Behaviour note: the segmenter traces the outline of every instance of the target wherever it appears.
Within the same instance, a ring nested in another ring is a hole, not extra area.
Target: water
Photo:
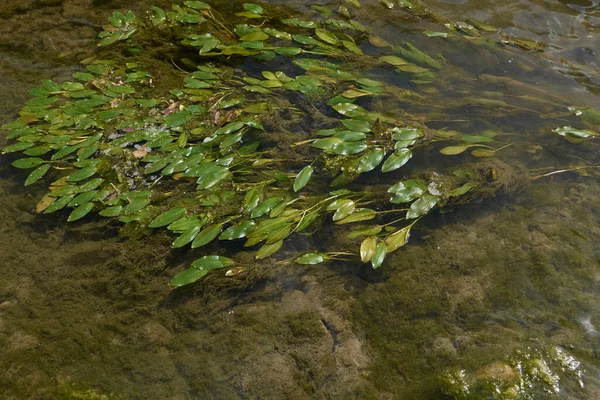
[[[171,237],[159,233],[138,241],[121,241],[118,236],[118,226],[99,218],[66,225],[64,215],[36,215],[34,210],[41,193],[21,186],[25,175],[10,167],[5,156],[0,162],[0,248],[2,271],[0,278],[0,394],[7,399],[99,398],[103,395],[126,399],[343,398],[442,398],[442,392],[459,395],[463,377],[474,399],[517,385],[516,398],[592,399],[599,397],[598,333],[600,329],[599,260],[600,217],[596,205],[600,190],[596,176],[559,174],[533,181],[519,174],[511,175],[516,193],[457,207],[451,212],[437,213],[418,226],[406,248],[390,255],[378,272],[349,262],[310,267],[280,264],[270,258],[257,266],[250,253],[236,256],[252,272],[228,278],[213,273],[199,284],[172,292],[166,283],[189,259],[187,252],[170,250]],[[453,67],[444,73],[444,83],[422,93],[431,101],[400,105],[433,127],[471,132],[492,129],[515,133],[515,140],[529,143],[508,148],[500,160],[517,160],[537,176],[583,159],[595,163],[599,156],[592,146],[574,146],[553,135],[540,136],[558,125],[579,123],[569,112],[547,118],[540,114],[555,113],[565,105],[598,106],[598,46],[599,6],[592,1],[572,2],[446,2],[428,1],[448,19],[471,17],[499,27],[505,33],[549,45],[543,54],[508,46],[500,50],[428,39],[413,31],[422,21],[398,21],[375,14],[362,16],[384,39],[418,43],[427,51],[442,52]],[[43,78],[67,79],[79,60],[90,54],[96,29],[116,6],[145,10],[143,2],[91,4],[74,1],[8,2],[0,7],[5,22],[0,28],[0,108],[3,120],[14,117],[33,86]],[[515,96],[513,106],[493,113],[471,101],[498,90]],[[422,156],[424,162],[452,163],[433,151]],[[315,245],[309,238],[298,238],[293,245],[300,250]],[[332,248],[346,245],[344,237],[328,238]],[[522,98],[523,93],[550,102],[545,105]],[[307,3],[285,3],[290,7],[306,10]],[[443,99],[457,105],[440,111]],[[492,80],[489,76],[506,76],[505,81]],[[442,30],[432,21],[427,28]]]

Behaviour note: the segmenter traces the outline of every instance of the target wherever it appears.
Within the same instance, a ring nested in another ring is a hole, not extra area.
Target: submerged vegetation
[[[167,11],[155,6],[145,17],[115,11],[100,36],[98,55],[82,62],[86,69],[73,74],[74,80],[60,83],[45,79],[16,119],[2,127],[15,142],[2,151],[24,154],[11,165],[30,171],[24,185],[51,182],[36,209],[41,214],[70,209],[67,221],[78,221],[93,211],[123,223],[122,233],[135,239],[164,227],[175,235],[172,248],[214,246],[215,241],[243,241],[243,247],[256,248],[256,259],[266,258],[281,249],[289,235],[317,233],[330,220],[334,225],[352,227],[340,231],[354,242],[354,249],[321,249],[293,256],[299,264],[315,264],[334,259],[358,259],[378,269],[388,254],[405,245],[415,224],[433,210],[512,193],[531,180],[527,171],[520,165],[506,163],[495,156],[519,143],[512,135],[486,128],[467,135],[452,129],[434,129],[398,105],[432,107],[436,82],[463,77],[442,55],[427,53],[408,42],[390,43],[352,16],[362,10],[359,1],[349,1],[335,11],[314,4],[311,19],[293,18],[284,7],[243,3],[235,13],[225,17],[210,5],[199,1],[184,1]],[[494,28],[475,22],[465,25],[443,21],[415,2],[383,0],[371,9],[392,8],[411,18],[427,17],[446,26],[445,32],[423,31],[433,41],[460,36],[470,42],[488,44],[483,35]],[[491,92],[480,98],[465,97],[448,108],[464,106],[530,112],[531,102],[542,102],[546,113],[566,106],[557,100],[522,95],[518,104],[509,104]],[[196,282],[212,270],[233,267],[236,261],[223,255],[203,255],[171,280],[172,287]],[[598,139],[599,112],[572,106],[569,111],[580,117],[586,128],[560,127],[553,131],[574,143]],[[533,44],[503,36],[498,42],[530,50],[540,50]],[[433,151],[449,157],[439,162],[424,161],[424,155]],[[595,165],[573,167],[591,171]],[[482,80],[502,79],[483,75]]]

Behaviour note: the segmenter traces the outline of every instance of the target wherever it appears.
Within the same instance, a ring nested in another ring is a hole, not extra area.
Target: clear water
[[[410,41],[426,51],[443,54],[451,66],[437,83],[426,89],[399,82],[425,96],[427,102],[380,105],[389,111],[407,110],[435,129],[449,128],[468,133],[491,129],[514,134],[516,144],[499,155],[498,173],[506,172],[517,191],[436,214],[424,221],[403,250],[391,254],[384,267],[375,272],[367,266],[343,263],[312,267],[284,265],[273,259],[255,265],[251,253],[238,255],[250,273],[227,278],[215,273],[196,285],[173,291],[166,284],[185,262],[187,253],[171,251],[169,236],[157,234],[135,242],[119,240],[118,227],[100,218],[66,225],[64,215],[38,216],[34,210],[41,193],[22,187],[24,175],[10,167],[7,157],[0,157],[0,396],[7,399],[103,398],[136,399],[272,399],[354,398],[393,399],[479,398],[600,399],[600,246],[600,184],[594,172],[557,174],[530,182],[529,177],[599,159],[596,147],[571,145],[549,133],[555,126],[579,123],[563,106],[600,107],[600,5],[595,1],[427,1],[428,5],[450,20],[474,18],[500,28],[503,33],[547,45],[544,52],[526,51],[517,47],[479,46],[425,37],[415,29],[444,30],[436,22],[394,19],[392,13],[361,13],[357,18],[390,42]],[[148,2],[48,1],[6,1],[0,5],[0,122],[14,118],[28,92],[41,78],[67,79],[91,50],[96,29],[116,7],[145,10]],[[511,106],[490,112],[472,99],[493,97],[494,91],[514,97]],[[326,236],[295,238],[292,246],[302,251]],[[422,162],[450,163],[435,151],[422,155]],[[306,13],[309,2],[285,2],[286,6]],[[343,236],[327,238],[333,248],[345,245]],[[460,395],[461,376],[470,387]],[[510,172],[511,163],[527,169]],[[377,2],[362,1],[375,9]]]

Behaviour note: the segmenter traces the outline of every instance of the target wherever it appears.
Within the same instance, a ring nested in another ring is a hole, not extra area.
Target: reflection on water
[[[171,292],[165,284],[186,255],[171,251],[169,237],[158,234],[137,242],[120,242],[116,227],[102,219],[66,226],[63,216],[37,216],[33,213],[39,194],[20,186],[25,176],[9,167],[5,156],[0,165],[1,266],[0,303],[1,392],[9,399],[36,398],[99,398],[101,392],[125,399],[284,398],[441,398],[600,398],[598,352],[600,257],[600,215],[594,204],[600,193],[596,175],[560,174],[531,182],[521,169],[511,177],[519,194],[455,208],[451,213],[437,213],[415,231],[409,245],[389,258],[387,266],[377,271],[355,264],[334,264],[316,267],[283,266],[273,261],[253,265],[252,254],[240,254],[254,274],[227,278],[214,274],[195,286]],[[356,12],[390,42],[410,41],[429,52],[442,54],[452,67],[440,73],[440,81],[425,87],[407,81],[395,82],[418,93],[424,100],[377,105],[391,112],[409,111],[432,128],[474,133],[492,129],[503,133],[507,143],[517,142],[499,156],[500,163],[514,163],[535,176],[582,161],[597,164],[598,154],[594,147],[572,145],[550,133],[555,126],[582,123],[565,106],[598,106],[600,9],[595,1],[428,1],[449,20],[473,18],[500,28],[503,34],[547,44],[545,52],[425,37],[418,21],[395,21]],[[27,97],[26,90],[46,76],[65,80],[77,66],[77,61],[90,54],[90,41],[114,5],[65,0],[48,2],[5,2],[2,6],[0,77],[4,90],[0,97],[2,120],[11,119]],[[420,155],[422,163],[453,165],[441,157],[435,152]],[[346,239],[327,234],[313,238],[338,245]],[[138,11],[147,8],[146,2],[130,2]],[[285,3],[306,11],[307,2]],[[378,3],[363,1],[363,7],[375,7]]]

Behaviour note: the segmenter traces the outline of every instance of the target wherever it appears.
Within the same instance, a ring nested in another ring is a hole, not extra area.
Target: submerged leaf
[[[328,260],[329,258],[326,254],[322,253],[307,253],[295,259],[295,262],[299,264],[310,265],[318,264]]]

